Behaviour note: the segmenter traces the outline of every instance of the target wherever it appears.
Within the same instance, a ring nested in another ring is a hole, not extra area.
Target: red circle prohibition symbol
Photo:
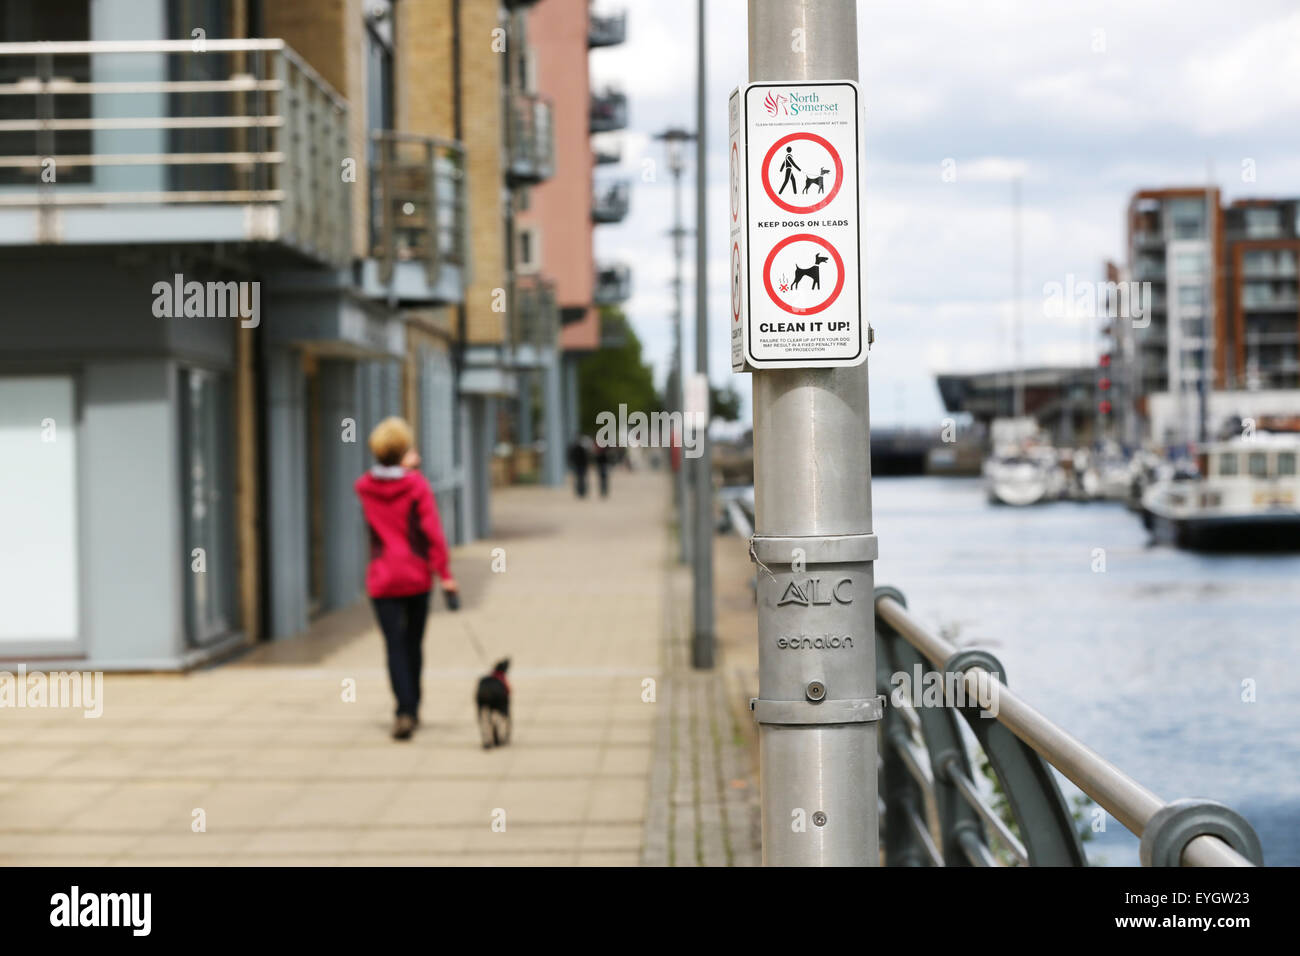
[[[730,156],[731,168],[731,210],[733,222],[738,221],[739,203],[739,165],[738,144],[733,142]]]
[[[763,276],[764,285],[770,299],[781,309],[794,315],[811,315],[823,311],[835,301],[843,288],[845,275],[843,261],[837,250],[827,241],[819,236],[805,233],[789,236],[777,243],[769,253],[764,263]],[[838,275],[836,284],[827,299],[820,304],[812,307],[804,308],[789,305],[778,298],[771,284],[771,267],[776,254],[786,246],[797,241],[808,241],[818,244],[829,252],[833,259],[837,268]]]
[[[740,291],[740,262],[738,242],[733,244],[732,257],[732,295],[733,321],[740,322],[740,306],[741,302]]]
[[[825,139],[817,134],[806,132],[795,132],[787,135],[776,141],[764,157],[762,172],[762,178],[765,191],[771,200],[781,208],[792,213],[805,214],[822,209],[832,201],[840,190],[843,180],[843,164],[837,150]],[[781,199],[773,190],[769,177],[769,172],[772,160],[777,150],[795,140],[809,140],[823,147],[831,155],[835,168],[835,183],[828,195],[815,205],[807,207],[794,206]]]

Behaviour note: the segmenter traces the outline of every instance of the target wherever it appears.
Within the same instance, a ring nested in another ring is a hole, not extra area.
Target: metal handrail
[[[964,669],[962,678],[969,693],[977,696],[981,681],[997,681],[998,709],[997,720],[1140,838],[1155,815],[1170,805],[1037,711],[986,669],[976,664]],[[940,670],[960,649],[929,631],[893,597],[883,595],[876,600],[876,613],[886,624]],[[1216,836],[1203,834],[1193,837],[1182,851],[1181,864],[1193,866],[1253,866],[1252,862]]]

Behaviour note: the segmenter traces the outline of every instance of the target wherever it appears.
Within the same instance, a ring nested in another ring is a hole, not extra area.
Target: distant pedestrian
[[[587,486],[587,475],[589,464],[589,455],[582,436],[578,436],[568,448],[568,466],[573,470],[575,479],[574,489],[577,496],[581,498],[586,496]]]
[[[377,463],[354,484],[369,532],[371,555],[367,573],[367,590],[386,644],[390,682],[397,701],[393,738],[407,740],[418,724],[422,662],[422,643],[434,573],[441,579],[444,590],[455,593],[459,589],[450,571],[448,552],[432,490],[418,468],[421,461],[413,446],[413,430],[402,418],[390,417],[381,422],[370,435],[369,446]]]
[[[613,463],[613,450],[603,444],[597,443],[594,459],[598,471],[600,494],[602,498],[608,497],[609,488],[609,473]]]

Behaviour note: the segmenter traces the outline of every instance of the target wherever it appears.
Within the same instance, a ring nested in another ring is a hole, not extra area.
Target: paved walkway
[[[578,501],[564,489],[514,488],[496,494],[494,537],[457,550],[452,560],[466,600],[459,615],[435,609],[426,636],[423,725],[409,744],[388,739],[392,708],[379,637],[364,603],[329,616],[301,638],[263,646],[237,661],[186,675],[107,675],[103,717],[85,720],[79,711],[3,710],[0,719],[0,864],[533,864],[752,863],[752,781],[742,733],[727,729],[730,700],[718,676],[695,677],[682,670],[678,644],[685,635],[669,626],[690,603],[666,598],[681,572],[669,572],[668,483],[661,474],[618,474],[611,499]],[[490,661],[512,657],[515,740],[506,749],[484,752],[478,741],[472,706],[473,686]],[[655,767],[674,766],[670,805]]]

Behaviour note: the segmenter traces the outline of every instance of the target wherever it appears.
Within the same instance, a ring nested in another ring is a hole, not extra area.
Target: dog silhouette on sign
[[[824,181],[824,177],[830,170],[826,168],[822,168],[819,175],[815,177],[805,175],[806,182],[802,192],[806,195],[811,185],[816,184],[821,194],[825,194]]]
[[[829,261],[827,256],[820,254],[815,254],[815,260],[813,265],[808,267],[799,267],[796,262],[795,277],[791,287],[796,288],[803,277],[809,277],[812,282],[812,289],[820,290],[820,265]]]

